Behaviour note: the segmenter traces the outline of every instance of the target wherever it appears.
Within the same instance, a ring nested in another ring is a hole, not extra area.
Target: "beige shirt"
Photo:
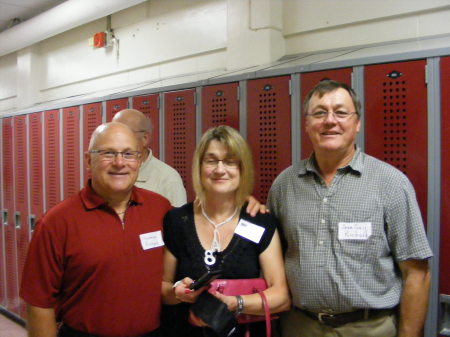
[[[173,206],[178,207],[185,204],[187,201],[186,191],[183,184],[181,176],[175,169],[153,156],[151,150],[150,151],[149,155],[145,162],[142,163],[138,178],[135,184],[138,187],[146,189],[160,194],[169,200]]]

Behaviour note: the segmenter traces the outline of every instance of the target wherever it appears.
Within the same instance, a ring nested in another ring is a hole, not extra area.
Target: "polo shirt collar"
[[[304,175],[310,172],[319,175],[318,168],[317,170],[317,165],[314,152],[310,157],[305,160],[301,161],[299,165],[298,172],[299,175]],[[360,148],[356,146],[356,150],[352,159],[346,166],[340,169],[348,168],[353,171],[360,174],[362,173],[364,167],[363,162],[363,157]]]
[[[91,185],[91,179],[89,179],[86,184],[84,188],[80,192],[80,197],[82,202],[84,206],[87,210],[92,210],[106,205],[105,200],[98,195],[93,189]],[[132,192],[130,200],[130,205],[143,204],[143,198],[136,187],[133,186]]]

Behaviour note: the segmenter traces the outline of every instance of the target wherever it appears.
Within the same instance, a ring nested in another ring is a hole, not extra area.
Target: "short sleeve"
[[[56,304],[62,279],[63,267],[62,260],[64,241],[61,235],[62,231],[58,234],[55,226],[50,226],[41,219],[37,224],[30,243],[23,271],[20,293],[20,296],[28,303],[40,307],[48,308],[52,307]]]

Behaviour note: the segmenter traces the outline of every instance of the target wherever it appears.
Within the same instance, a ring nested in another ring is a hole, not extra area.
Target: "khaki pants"
[[[393,337],[397,336],[397,319],[395,314],[385,315],[366,320],[349,323],[337,328],[334,328],[321,323],[307,316],[295,308],[281,316],[281,323],[282,337]]]

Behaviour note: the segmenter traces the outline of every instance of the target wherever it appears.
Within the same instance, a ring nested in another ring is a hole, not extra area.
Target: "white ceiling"
[[[0,0],[0,32],[12,27],[16,23],[22,22],[35,16],[43,12],[64,2],[66,0]]]

